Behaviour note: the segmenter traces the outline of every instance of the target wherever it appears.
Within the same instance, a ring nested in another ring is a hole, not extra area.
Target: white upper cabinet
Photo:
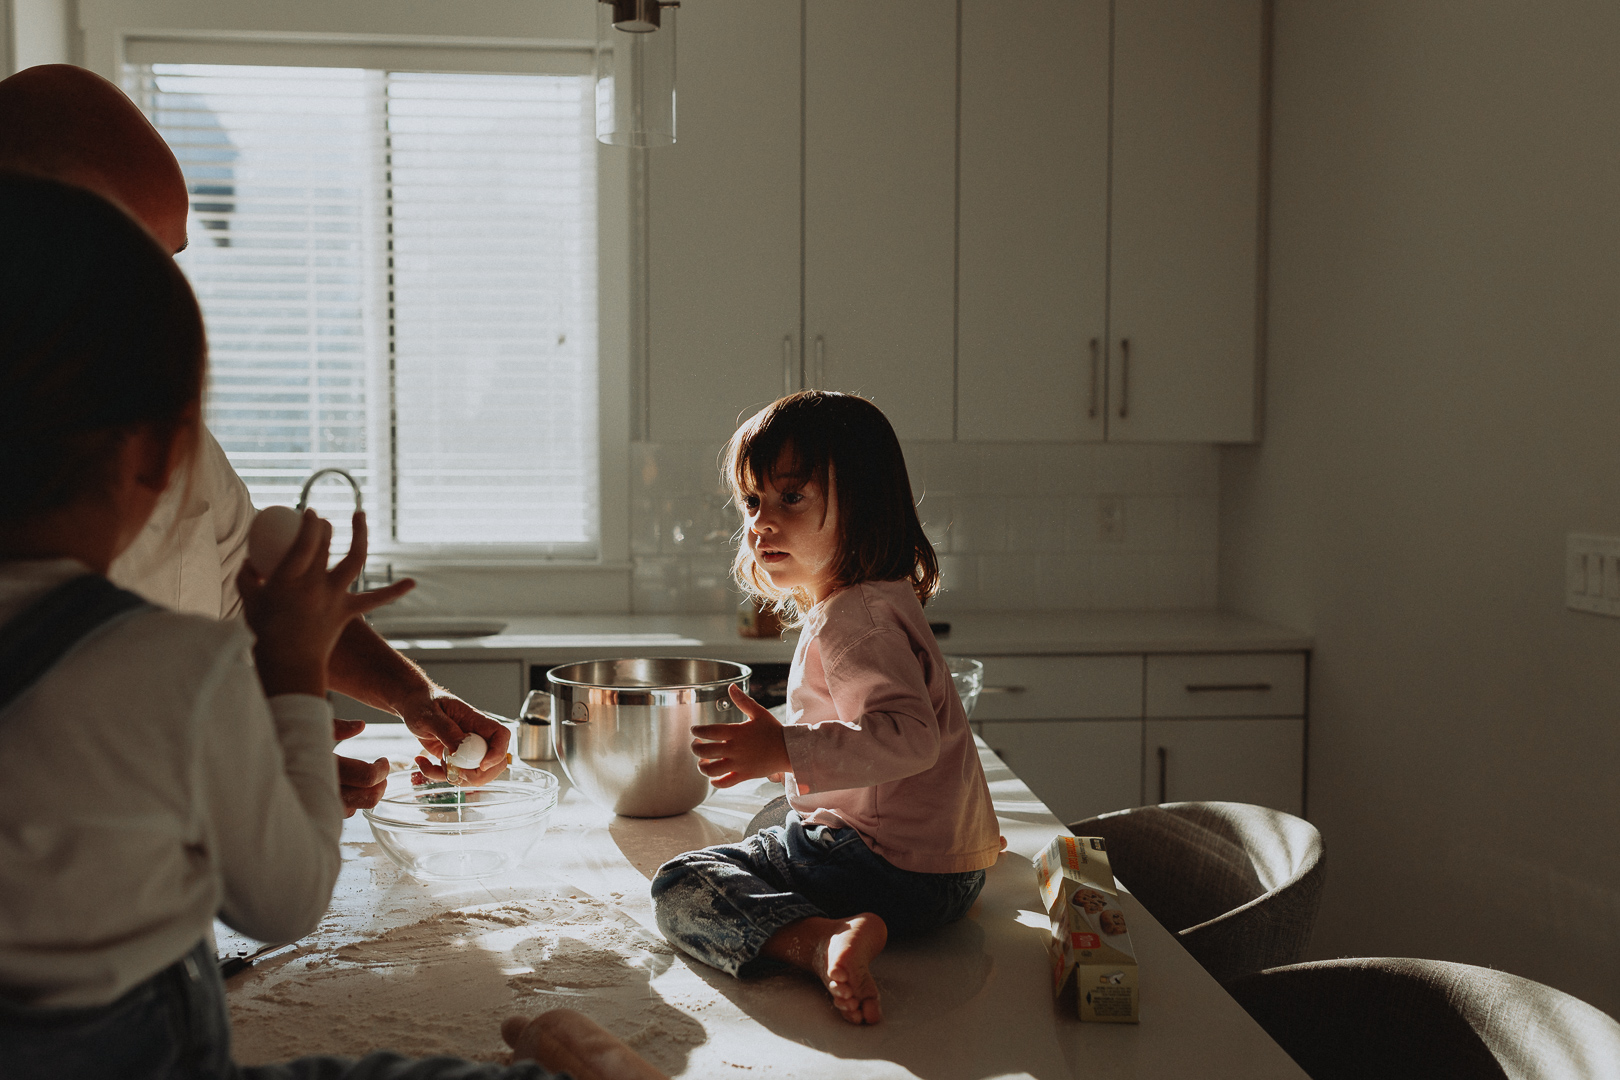
[[[1104,436],[1108,172],[1109,0],[965,0],[962,4],[958,436],[965,440],[1098,440]]]
[[[805,371],[807,385],[859,393],[877,402],[903,439],[949,439],[953,437],[955,251],[956,4],[947,0],[812,0],[805,6],[804,213],[804,295]]]
[[[1255,438],[1257,280],[1262,107],[1261,0],[964,0],[961,63],[961,170],[958,437],[966,439],[1240,442]]]
[[[684,0],[679,14],[677,143],[646,152],[648,195],[648,439],[723,441],[745,415],[783,394],[789,378],[797,389],[800,316],[800,4],[795,0]]]
[[[800,385],[857,392],[876,400],[904,440],[1242,442],[1255,439],[1262,104],[1263,0],[960,0],[941,0],[684,0],[680,18],[677,144],[647,152],[647,438],[721,441],[745,413]]]
[[[1262,0],[1116,0],[1114,36],[1114,106],[1110,289],[1110,440],[1242,442],[1255,439],[1257,286],[1262,121]]]

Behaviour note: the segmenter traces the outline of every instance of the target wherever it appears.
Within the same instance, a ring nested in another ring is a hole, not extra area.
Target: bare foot
[[[878,988],[869,971],[870,962],[886,947],[887,926],[877,914],[864,913],[845,919],[807,918],[791,924],[774,934],[762,950],[762,955],[791,964],[816,975],[829,992],[842,1017],[853,1024],[875,1024],[882,1019]]]

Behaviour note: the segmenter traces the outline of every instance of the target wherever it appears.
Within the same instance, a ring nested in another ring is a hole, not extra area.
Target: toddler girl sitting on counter
[[[869,968],[891,935],[928,932],[967,915],[1002,847],[997,822],[965,713],[921,606],[938,589],[938,560],[918,520],[900,444],[877,406],[857,396],[811,390],[778,400],[741,426],[728,445],[725,469],[744,526],[733,573],[746,591],[774,603],[803,626],[790,671],[786,725],[735,687],[730,691],[746,722],[693,727],[700,768],[719,788],[764,776],[786,779],[791,811],[786,822],[729,844],[683,854],[662,866],[651,884],[657,919],[668,939],[698,960],[738,976],[775,960],[809,971],[823,984],[844,1021],[874,1024],[882,1019],[880,995]]]

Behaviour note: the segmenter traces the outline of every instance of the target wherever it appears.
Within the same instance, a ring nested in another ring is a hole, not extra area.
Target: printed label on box
[[[1055,994],[1061,994],[1072,977],[1077,985],[1077,1006],[1081,1020],[1138,1023],[1137,964],[1103,838],[1058,836],[1034,861],[1042,899],[1051,920],[1052,936],[1047,944]]]

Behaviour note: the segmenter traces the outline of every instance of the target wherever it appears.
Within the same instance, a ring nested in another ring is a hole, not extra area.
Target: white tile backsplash
[[[921,519],[940,559],[943,589],[929,611],[1093,609],[1194,609],[1214,607],[1217,542],[1218,451],[1212,446],[922,442],[905,446]],[[718,472],[719,443],[637,443],[631,453],[632,601],[636,612],[710,612],[730,610],[741,597],[728,573],[738,521]],[[1096,500],[1105,495],[1120,499],[1125,510],[1123,537],[1111,542],[1099,538]]]

